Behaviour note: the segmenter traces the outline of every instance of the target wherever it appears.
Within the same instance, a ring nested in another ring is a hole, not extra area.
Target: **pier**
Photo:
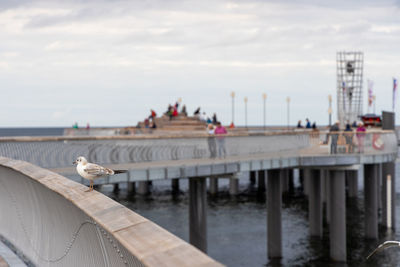
[[[165,135],[159,136],[69,137],[6,138],[0,139],[0,152],[7,157],[30,162],[51,170],[45,172],[72,175],[76,171],[71,165],[73,159],[80,155],[87,157],[89,161],[103,164],[116,169],[126,169],[129,173],[96,180],[96,185],[126,183],[133,194],[148,194],[148,183],[157,180],[170,180],[173,190],[179,190],[179,179],[189,179],[189,238],[192,245],[207,254],[207,239],[206,180],[210,179],[209,193],[213,194],[218,191],[218,178],[225,177],[230,179],[229,192],[233,195],[237,194],[238,186],[238,173],[249,172],[251,181],[258,186],[260,190],[266,190],[267,215],[266,222],[267,256],[271,259],[285,257],[282,245],[282,193],[291,187],[294,169],[299,169],[303,180],[304,193],[308,196],[309,210],[309,236],[322,238],[323,228],[323,202],[327,206],[326,219],[329,223],[330,256],[333,261],[345,262],[347,257],[346,246],[346,179],[348,186],[348,196],[354,196],[357,191],[358,169],[364,168],[365,224],[365,238],[378,239],[378,206],[382,207],[382,226],[394,229],[395,225],[395,183],[394,162],[397,157],[397,140],[394,130],[394,124],[387,123],[383,129],[368,131],[365,137],[364,153],[349,153],[344,145],[338,144],[339,154],[331,154],[329,142],[329,133],[325,132],[314,133],[308,131],[263,133],[234,133],[224,136],[227,153],[225,157],[213,157],[207,142],[208,135],[199,133]],[[46,186],[51,190],[55,190],[69,199],[73,199],[76,190],[83,190],[82,184],[87,182],[77,177],[75,182],[68,180],[60,188],[52,183]],[[96,192],[94,195],[82,195],[86,203],[92,203],[100,215],[107,210],[107,205],[99,206],[95,200],[102,195]],[[7,169],[11,167],[26,164],[14,160],[2,159],[2,168]],[[8,229],[5,234],[0,226],[0,234],[12,240],[16,230],[23,233],[25,229]],[[7,193],[2,193],[4,200],[0,203],[10,208],[13,204],[13,197],[5,197]],[[40,260],[36,254],[35,249],[27,248],[29,256],[35,262]],[[36,179],[46,181],[41,171],[37,171]],[[8,182],[7,175],[3,173],[0,178],[3,183]],[[393,114],[388,114],[386,120],[393,121]],[[381,145],[377,146],[373,143],[378,139]],[[21,170],[35,168],[29,165]],[[17,187],[13,187],[16,193],[21,191]],[[21,240],[16,247],[21,248]],[[18,222],[18,213],[14,219]],[[14,212],[6,210],[6,214]],[[30,191],[30,185],[25,190]],[[32,207],[33,211],[39,207]],[[344,135],[340,132],[335,134]]]

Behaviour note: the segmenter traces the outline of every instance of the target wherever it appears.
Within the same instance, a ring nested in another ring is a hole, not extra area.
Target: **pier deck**
[[[361,164],[372,164],[392,161],[396,158],[395,154],[373,152],[361,154],[356,153],[350,154],[329,154],[329,150],[328,146],[320,146],[318,147],[312,147],[299,150],[292,150],[259,154],[249,155],[228,156],[224,158],[210,158],[158,161],[131,163],[105,164],[108,168],[129,170],[128,177],[121,175],[113,176],[96,180],[97,184],[128,182],[165,179],[222,175],[229,175],[237,172],[246,171],[254,171],[281,168],[317,166],[324,167],[345,166],[349,166]],[[76,170],[75,166],[60,168],[51,168],[50,170],[63,175],[71,175],[76,174]],[[88,183],[82,179],[80,182]]]

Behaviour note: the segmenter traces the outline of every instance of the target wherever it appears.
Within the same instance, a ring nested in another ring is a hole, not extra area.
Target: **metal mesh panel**
[[[337,52],[337,96],[338,118],[342,127],[348,122],[351,124],[355,121],[359,120],[359,116],[362,115],[362,105],[363,67],[363,52]]]
[[[20,173],[4,167],[0,167],[0,234],[8,240],[18,249],[33,263],[38,266],[140,266],[144,266],[135,256],[130,253],[109,233],[103,229],[82,211],[60,195],[48,189],[44,186]]]

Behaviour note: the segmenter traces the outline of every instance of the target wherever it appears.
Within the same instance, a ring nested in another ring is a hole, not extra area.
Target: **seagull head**
[[[86,165],[87,161],[86,158],[82,157],[84,156],[80,156],[72,163],[75,164],[79,164]]]

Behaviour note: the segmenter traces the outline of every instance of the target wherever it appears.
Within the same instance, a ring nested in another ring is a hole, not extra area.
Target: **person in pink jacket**
[[[225,136],[223,135],[227,134],[227,131],[225,127],[220,124],[222,123],[218,122],[217,121],[217,125],[214,131],[214,134],[218,137],[216,137],[218,148],[218,156],[221,157],[223,153],[223,157],[226,157],[225,140]]]

